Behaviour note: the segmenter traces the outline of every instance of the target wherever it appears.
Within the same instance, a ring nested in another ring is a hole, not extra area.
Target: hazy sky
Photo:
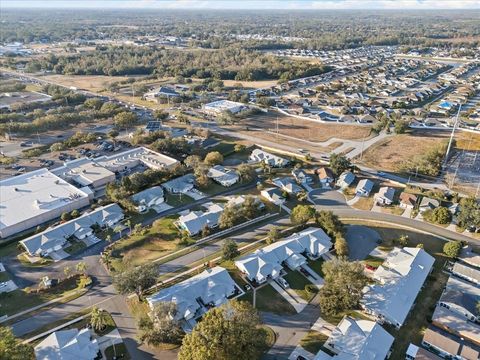
[[[480,9],[480,0],[0,0],[3,7],[40,8],[86,8],[141,9]]]

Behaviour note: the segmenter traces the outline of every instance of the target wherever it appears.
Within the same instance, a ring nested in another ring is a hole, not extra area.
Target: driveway
[[[364,226],[356,225],[347,225],[346,239],[348,243],[349,247],[349,258],[352,260],[362,260],[366,258],[370,253],[374,249],[378,246],[377,240],[381,240],[380,235],[374,230]]]
[[[342,208],[347,207],[347,204],[344,195],[340,192],[336,190],[330,189],[313,189],[308,195],[311,201],[316,205],[322,207],[328,207],[329,209],[336,208]]]

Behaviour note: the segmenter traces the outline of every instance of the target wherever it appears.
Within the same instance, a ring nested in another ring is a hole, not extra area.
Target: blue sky
[[[101,8],[124,9],[237,9],[480,9],[480,0],[1,0],[3,7],[40,8]]]

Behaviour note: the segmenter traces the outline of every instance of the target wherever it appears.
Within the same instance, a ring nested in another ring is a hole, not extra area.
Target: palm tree
[[[126,224],[129,228],[129,234],[131,237],[132,233],[132,224],[131,219],[130,219],[126,221]]]
[[[117,233],[118,233],[119,237],[120,239],[122,235],[122,233],[121,235],[123,228],[123,227],[119,225],[118,225],[114,227],[113,231]]]
[[[106,241],[110,244],[112,242],[112,238],[110,234],[106,236]]]
[[[77,272],[85,274],[87,269],[87,267],[86,263],[82,261],[83,262],[78,262],[76,265],[76,270]]]
[[[96,330],[102,330],[106,327],[108,318],[107,313],[107,312],[95,306],[94,306],[91,311],[90,316],[90,323],[93,329]]]
[[[71,273],[71,268],[69,266],[65,266],[63,270],[64,274],[65,274],[66,278],[70,278],[69,277]]]

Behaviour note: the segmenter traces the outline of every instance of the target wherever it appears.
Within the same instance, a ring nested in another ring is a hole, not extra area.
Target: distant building
[[[228,111],[235,114],[246,109],[248,107],[242,103],[225,100],[213,101],[215,102],[208,103],[203,106],[204,111],[208,113],[213,115],[217,115],[223,112]]]
[[[292,175],[298,183],[303,184],[310,184],[314,181],[311,175],[307,174],[304,169],[293,169],[291,173]]]
[[[207,176],[223,186],[228,187],[232,186],[239,181],[239,174],[234,170],[226,168],[221,165],[215,165],[208,170]]]
[[[250,160],[256,162],[263,162],[268,165],[272,167],[285,167],[291,162],[283,158],[264,151],[260,149],[254,149],[251,154],[250,156]]]
[[[426,330],[421,344],[428,349],[431,349],[445,358],[449,358],[469,360],[478,360],[480,355],[479,347],[460,338],[452,335],[445,331],[431,326]]]
[[[158,98],[174,98],[182,96],[172,88],[163,86],[148,92],[143,95],[143,98],[148,101],[158,101]]]
[[[37,345],[34,347],[35,356],[37,360],[92,360],[99,358],[100,350],[97,341],[92,339],[92,334],[89,328],[85,328],[80,330],[76,329],[63,330],[54,332],[49,335]]]
[[[358,184],[356,188],[356,195],[362,197],[368,197],[373,189],[374,185],[373,181],[372,181],[368,179],[363,179],[358,182]]]
[[[337,181],[337,185],[342,189],[345,189],[352,185],[356,178],[354,174],[351,172],[347,171],[347,172],[342,173]]]
[[[40,169],[17,176],[5,179],[0,181],[0,236],[4,238],[45,223],[49,221],[60,217],[62,213],[72,211],[89,205],[89,194],[84,190],[75,187],[45,168]]]

